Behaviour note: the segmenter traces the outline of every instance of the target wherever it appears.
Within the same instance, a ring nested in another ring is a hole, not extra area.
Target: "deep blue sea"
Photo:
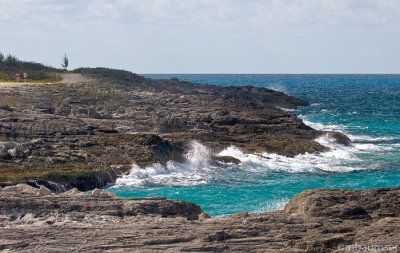
[[[269,88],[309,101],[312,105],[298,108],[295,112],[308,125],[316,129],[338,131],[346,134],[352,139],[352,145],[348,147],[339,145],[327,137],[321,137],[317,141],[331,148],[331,151],[317,155],[306,154],[290,158],[273,154],[263,154],[273,159],[266,159],[254,154],[245,154],[235,147],[229,147],[220,154],[234,156],[242,161],[240,165],[212,163],[209,159],[209,150],[203,144],[196,142],[191,143],[192,148],[186,156],[187,161],[183,163],[169,162],[165,168],[158,164],[142,169],[133,164],[131,174],[121,178],[108,190],[124,197],[164,196],[168,198],[191,201],[200,205],[204,211],[214,217],[226,216],[241,211],[258,213],[281,208],[296,194],[306,189],[317,188],[332,188],[365,189],[380,187],[392,187],[400,185],[400,75],[282,75],[244,74],[240,75],[198,74],[191,75],[181,74],[170,74],[166,75],[146,75],[147,77],[165,79],[176,77],[181,80],[224,86],[233,86],[250,85]]]

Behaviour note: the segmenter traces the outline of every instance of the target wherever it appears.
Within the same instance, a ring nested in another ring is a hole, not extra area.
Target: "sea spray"
[[[197,141],[194,140],[189,143],[190,148],[188,152],[185,155],[186,160],[187,164],[191,167],[202,168],[208,168],[211,157],[210,155],[210,151],[208,148]]]
[[[277,171],[289,173],[330,173],[334,172],[339,173],[362,169],[357,167],[348,167],[347,164],[351,161],[358,161],[357,157],[356,157],[347,151],[342,149],[332,149],[333,145],[331,145],[331,151],[319,154],[304,154],[293,157],[288,157],[272,153],[252,154],[245,154],[236,147],[232,146],[223,151],[218,155],[230,156],[234,157],[242,161],[243,167],[245,169],[255,171]]]
[[[241,164],[225,164],[209,161],[207,166],[189,166],[188,158],[184,164],[173,163],[158,167],[154,165],[160,175],[166,177],[164,181],[158,180],[157,176],[143,175],[134,186],[123,185],[108,190],[124,197],[140,197],[163,196],[168,198],[188,200],[200,205],[204,211],[215,217],[224,216],[242,211],[253,212],[261,212],[282,208],[294,195],[311,188],[332,188],[365,189],[380,187],[394,187],[399,185],[400,179],[400,75],[177,75],[162,75],[157,78],[167,79],[177,77],[182,80],[225,86],[236,85],[252,85],[271,88],[283,91],[288,94],[309,101],[312,105],[298,108],[294,112],[301,117],[306,124],[318,130],[334,131],[346,134],[354,142],[349,146],[340,145],[328,136],[321,136],[317,141],[330,148],[329,152],[318,154],[305,154],[290,158],[268,153],[254,154],[246,154],[238,148],[230,147],[220,153],[241,159]],[[173,179],[174,165],[180,167],[186,174],[185,180]],[[169,168],[169,172],[164,171]]]
[[[357,157],[358,153],[381,150],[382,151],[392,150],[392,147],[385,147],[372,144],[354,144],[347,146],[339,144],[332,138],[328,135],[324,135],[315,140],[331,149],[327,152],[316,154],[303,154],[292,157],[288,157],[272,153],[250,154],[243,153],[240,149],[234,146],[228,147],[218,154],[220,156],[231,156],[241,161],[240,165],[226,164],[211,160],[210,150],[204,145],[196,141],[191,141],[189,145],[190,149],[185,155],[186,161],[182,163],[172,161],[168,161],[164,166],[158,163],[142,168],[135,164],[133,164],[129,175],[126,175],[116,180],[116,186],[146,187],[191,186],[206,184],[212,181],[221,181],[228,180],[232,183],[241,179],[234,179],[238,175],[238,171],[247,171],[244,173],[262,173],[270,171],[293,173],[343,173],[358,170],[362,170],[367,168],[360,166],[361,159]]]
[[[271,153],[247,154],[235,146],[228,147],[217,155],[222,156],[231,156],[241,160],[240,164],[223,163],[211,160],[210,150],[204,145],[196,141],[189,142],[189,151],[185,154],[186,161],[182,163],[170,161],[164,165],[156,164],[142,168],[134,164],[130,174],[118,179],[111,191],[121,196],[130,197],[163,196],[174,199],[182,199],[194,202],[201,205],[203,209],[214,217],[218,217],[241,211],[260,212],[271,210],[282,209],[294,194],[309,188],[330,187],[331,181],[336,182],[335,187],[356,188],[367,188],[373,185],[380,186],[381,181],[388,183],[390,181],[395,185],[396,177],[375,178],[368,170],[376,170],[381,168],[379,163],[376,163],[377,159],[365,157],[359,158],[360,154],[368,155],[372,152],[376,154],[392,152],[393,147],[384,146],[368,143],[355,143],[348,146],[341,145],[328,135],[324,135],[315,140],[323,145],[329,147],[330,151],[318,154],[303,154],[292,157],[287,157]],[[352,181],[345,180],[348,177],[353,177]],[[365,171],[362,175],[357,173]],[[396,155],[392,160],[396,161]]]
[[[168,161],[165,166],[158,163],[142,168],[135,164],[132,165],[132,168],[129,174],[117,179],[115,187],[126,186],[138,187],[143,186],[190,186],[194,185],[205,184],[208,178],[212,177],[212,173],[210,171],[210,152],[208,148],[197,141],[191,141],[189,144],[190,149],[185,155],[186,162],[182,163],[172,161]]]

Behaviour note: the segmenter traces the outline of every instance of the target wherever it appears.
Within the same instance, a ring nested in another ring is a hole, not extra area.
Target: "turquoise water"
[[[164,196],[168,198],[186,200],[199,204],[202,209],[214,217],[226,216],[240,211],[261,212],[282,208],[294,195],[306,189],[317,188],[332,188],[365,189],[379,187],[392,187],[400,185],[400,75],[146,75],[153,78],[167,78],[176,77],[183,80],[206,84],[212,84],[224,86],[235,85],[251,85],[278,90],[309,101],[312,106],[302,107],[294,112],[307,124],[316,129],[339,131],[348,135],[353,141],[352,147],[344,147],[325,137],[318,138],[318,142],[330,147],[332,151],[318,155],[301,155],[294,158],[288,158],[273,154],[263,154],[266,158],[250,154],[243,154],[238,148],[230,147],[223,151],[221,155],[230,155],[236,157],[243,162],[239,165],[210,162],[208,149],[200,143],[192,142],[192,149],[187,155],[187,162],[181,163],[169,162],[165,168],[159,165],[154,165],[144,169],[133,166],[131,174],[120,179],[108,190],[124,197]]]

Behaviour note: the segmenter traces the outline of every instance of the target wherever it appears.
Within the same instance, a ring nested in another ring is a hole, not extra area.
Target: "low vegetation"
[[[63,72],[63,70],[55,68],[38,63],[19,60],[18,58],[14,56],[9,54],[6,56],[0,52],[0,81],[6,82],[15,81],[15,74],[19,74],[22,81],[23,81],[23,74],[25,71],[28,75],[28,80],[31,82],[55,82],[60,80],[59,73]]]
[[[99,68],[78,68],[72,71],[74,73],[78,73],[86,76],[104,80],[115,82],[120,82],[139,81],[143,81],[146,79],[143,77],[128,71],[123,70],[119,70],[97,67]]]

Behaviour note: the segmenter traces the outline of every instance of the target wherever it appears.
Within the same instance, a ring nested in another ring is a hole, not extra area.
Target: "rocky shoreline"
[[[176,80],[150,80],[125,71],[98,69],[80,69],[75,71],[89,78],[85,83],[66,83],[17,87],[0,89],[0,251],[23,252],[97,252],[101,251],[118,252],[294,252],[354,252],[363,247],[371,247],[378,252],[398,252],[400,235],[400,188],[360,190],[319,189],[306,191],[297,195],[281,210],[259,214],[239,213],[223,218],[211,219],[198,205],[185,201],[169,200],[162,197],[133,199],[122,199],[99,188],[113,182],[135,164],[143,166],[170,161],[184,161],[189,141],[196,140],[210,148],[212,159],[222,162],[241,162],[232,157],[223,157],[216,155],[222,150],[233,145],[248,153],[269,152],[289,156],[306,153],[317,153],[329,150],[314,140],[321,135],[329,135],[345,146],[350,142],[347,137],[339,133],[317,131],[307,126],[293,113],[280,109],[307,105],[307,102],[276,91],[248,86],[242,87],[222,87],[195,84]],[[80,191],[93,190],[92,196]]]
[[[183,82],[176,79],[164,80],[152,80],[124,71],[98,68],[94,69],[80,69],[75,71],[88,77],[88,83],[62,83],[32,86],[28,85],[0,90],[0,185],[4,186],[22,183],[45,185],[57,193],[73,188],[84,191],[102,187],[112,182],[120,175],[130,170],[132,164],[143,166],[159,163],[163,164],[170,160],[183,161],[190,141],[196,140],[205,145],[211,150],[213,158],[229,162],[239,162],[233,158],[215,156],[222,150],[233,145],[248,153],[268,152],[291,156],[303,153],[316,153],[328,150],[313,139],[324,134],[329,134],[338,141],[346,145],[350,139],[339,133],[328,133],[315,130],[305,125],[294,113],[285,111],[279,108],[292,108],[308,105],[306,101],[289,96],[277,91],[249,86],[239,87],[221,87]]]
[[[0,250],[6,252],[97,252],[101,251],[114,252],[359,252],[363,251],[376,252],[398,252],[400,236],[400,187],[389,189],[351,190],[327,189],[307,190],[295,196],[283,210],[266,212],[261,214],[239,213],[223,218],[211,219],[196,205],[185,201],[169,200],[162,198],[123,199],[96,188],[91,196],[75,189],[56,195],[45,187],[37,188],[21,184],[0,189]]]

